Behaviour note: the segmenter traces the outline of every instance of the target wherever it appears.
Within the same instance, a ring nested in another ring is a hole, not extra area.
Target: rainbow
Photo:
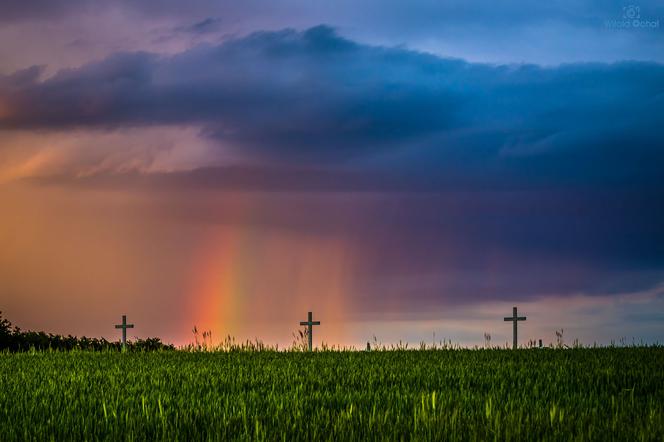
[[[343,323],[350,305],[349,297],[353,254],[349,242],[340,237],[320,236],[268,226],[255,222],[261,214],[261,201],[257,195],[225,201],[226,214],[232,214],[233,223],[206,226],[197,247],[189,274],[189,286],[186,302],[189,311],[185,316],[185,330],[191,330],[194,325],[201,331],[213,331],[213,341],[218,342],[230,334],[239,340],[259,338],[267,343],[291,344],[292,332],[298,328],[298,321],[312,309],[320,319],[336,325],[323,330],[320,337],[330,344],[338,343],[343,337]]]

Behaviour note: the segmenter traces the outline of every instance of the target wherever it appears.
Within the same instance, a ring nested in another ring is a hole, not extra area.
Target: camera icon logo
[[[635,5],[629,5],[623,7],[623,19],[627,19],[632,20],[641,18],[640,17],[640,7]]]

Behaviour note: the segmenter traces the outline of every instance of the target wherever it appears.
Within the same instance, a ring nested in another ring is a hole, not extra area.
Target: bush
[[[2,313],[0,310],[0,351],[7,350],[14,352],[20,352],[32,350],[49,350],[68,351],[76,349],[97,351],[108,350],[122,350],[121,342],[110,342],[103,338],[89,338],[84,336],[80,338],[71,335],[65,336],[42,332],[24,331],[17,327],[13,327],[10,321],[2,317]],[[175,350],[174,346],[170,344],[163,344],[159,338],[150,338],[127,342],[127,351],[142,351]]]

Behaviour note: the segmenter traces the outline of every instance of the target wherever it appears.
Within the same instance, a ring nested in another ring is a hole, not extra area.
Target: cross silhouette
[[[505,316],[504,321],[512,321],[513,323],[513,349],[517,349],[517,322],[520,321],[525,321],[526,317],[525,316],[519,317],[517,314],[517,306],[513,307],[513,315],[510,317],[506,317]]]
[[[320,321],[312,321],[312,312],[308,312],[308,321],[304,321],[300,322],[300,325],[304,326],[308,326],[308,339],[309,351],[312,351],[312,333],[313,329],[312,326],[315,325],[320,325]]]
[[[122,324],[118,325],[114,325],[116,329],[122,329],[122,345],[123,351],[126,350],[126,332],[128,328],[134,328],[134,324],[127,324],[126,315],[122,315]]]

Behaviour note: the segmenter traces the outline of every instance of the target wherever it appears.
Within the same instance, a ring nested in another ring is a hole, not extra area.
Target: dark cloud
[[[417,188],[547,186],[607,185],[641,187],[663,186],[664,153],[661,140],[664,117],[664,67],[656,63],[574,64],[548,68],[531,65],[489,65],[442,58],[401,48],[366,46],[341,37],[328,27],[320,26],[304,31],[260,32],[216,46],[203,45],[170,57],[146,53],[121,53],[76,69],[63,70],[41,82],[36,67],[0,79],[0,99],[10,111],[0,119],[1,129],[119,128],[155,124],[193,124],[201,127],[204,135],[249,156],[275,162],[312,164],[338,163],[391,175],[393,181]]]
[[[205,125],[208,135],[245,147],[294,151],[348,150],[363,145],[372,148],[447,128],[453,116],[454,93],[441,88],[435,92],[430,85],[417,83],[417,78],[405,78],[410,74],[427,76],[427,66],[415,63],[419,57],[434,58],[404,51],[394,51],[361,46],[339,37],[330,28],[318,27],[302,33],[291,31],[260,33],[216,47],[200,47],[174,57],[161,58],[145,53],[118,54],[101,62],[62,72],[42,83],[36,82],[4,97],[13,113],[0,123],[7,128],[64,128],[80,126],[117,127],[123,125],[166,123],[197,123]],[[17,86],[9,79],[2,83],[15,90]]]
[[[175,29],[176,32],[182,32],[196,34],[200,35],[205,34],[216,32],[221,30],[221,26],[223,23],[223,19],[213,17],[209,17],[205,19],[190,25],[184,26],[180,26]]]

